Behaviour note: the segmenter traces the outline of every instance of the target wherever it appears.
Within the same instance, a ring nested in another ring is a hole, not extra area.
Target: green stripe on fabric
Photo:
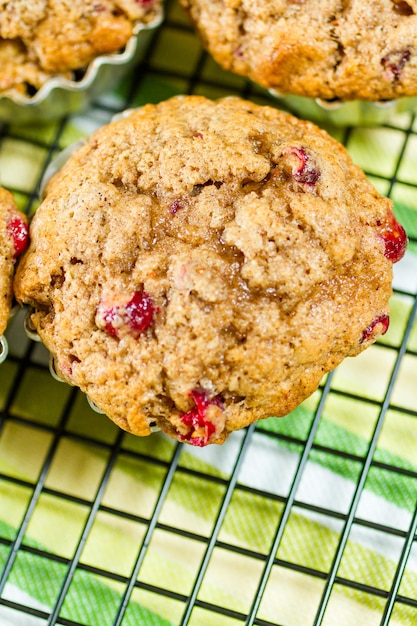
[[[226,543],[233,541],[234,545],[264,554],[268,554],[284,507],[283,503],[275,500],[266,498],[262,496],[236,489],[233,493],[218,539]]]
[[[362,457],[366,452],[369,444],[366,440],[323,418],[320,424],[320,436],[315,443],[330,447],[328,452],[312,448],[310,459],[321,466],[353,482],[357,481],[361,467],[361,463],[339,455],[332,450],[337,442],[337,449],[344,451],[361,451]],[[417,481],[413,478],[395,471],[390,471],[388,476],[387,470],[373,466],[368,476],[365,488],[399,507],[409,511],[413,511],[417,501]],[[258,424],[258,429],[272,432],[283,435],[304,433],[311,423],[313,413],[303,404],[286,418],[269,418]],[[417,472],[417,465],[412,464],[405,459],[380,448],[375,451],[374,460],[391,467],[412,472]],[[277,439],[277,443],[280,447],[292,451],[296,450],[296,445],[284,440]]]
[[[314,414],[314,409],[311,405],[313,401],[311,397],[309,400],[300,405],[288,415],[283,417],[277,418],[272,416],[268,418],[260,420],[257,424],[257,430],[264,431],[268,431],[275,434],[279,434],[297,439],[304,440],[307,438],[309,429],[310,429]]]
[[[113,623],[114,617],[122,597],[123,588],[121,584],[119,592],[103,583],[99,576],[77,569],[68,591],[60,616],[91,626],[104,626]],[[54,605],[67,570],[67,565],[58,562],[20,549],[17,556],[9,577],[8,582],[28,594],[35,600],[52,609]],[[144,607],[132,602],[129,607],[129,618],[123,623],[130,626],[172,626],[172,623]],[[4,567],[9,551],[7,546],[0,544],[0,566]],[[0,536],[10,536],[14,534],[13,529],[3,522],[0,522]],[[28,540],[25,545],[41,550],[45,549],[36,542]]]
[[[277,558],[316,570],[329,572],[339,540],[339,533],[326,527],[321,524],[293,511],[287,523],[283,539],[277,553]],[[358,583],[364,583],[379,589],[389,590],[393,580],[397,565],[396,561],[365,547],[351,538],[347,544],[337,575]],[[382,614],[385,601],[371,594],[364,593],[354,588],[336,585],[337,589],[346,596],[359,603]],[[402,590],[408,597],[415,597],[415,590],[417,586],[417,573],[407,570],[407,589],[403,586]],[[401,619],[397,618],[399,623],[410,626],[415,624],[415,609],[411,607],[405,607],[401,614]],[[369,538],[379,533],[369,531]],[[398,549],[402,540],[398,540]]]

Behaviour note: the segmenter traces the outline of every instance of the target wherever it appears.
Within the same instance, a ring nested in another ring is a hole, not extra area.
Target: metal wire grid
[[[6,554],[0,578],[0,607],[7,607],[22,615],[39,619],[39,624],[65,624],[69,626],[91,626],[85,621],[75,621],[66,617],[63,608],[71,586],[80,571],[119,585],[120,593],[107,623],[116,626],[127,624],[130,604],[135,591],[142,590],[176,606],[174,623],[179,625],[206,623],[203,615],[214,617],[216,625],[233,625],[292,626],[292,622],[282,621],[279,615],[265,619],[260,616],[260,607],[273,569],[278,566],[288,572],[297,572],[322,581],[322,593],[308,626],[339,622],[324,622],[334,586],[350,588],[382,601],[383,608],[378,624],[387,626],[397,605],[414,608],[417,622],[417,596],[400,594],[400,585],[416,538],[417,522],[416,505],[407,530],[393,527],[389,519],[381,523],[358,517],[358,508],[367,478],[374,467],[384,470],[388,478],[394,474],[401,474],[415,482],[417,478],[416,472],[378,460],[375,452],[388,409],[416,418],[416,411],[392,404],[392,394],[405,356],[417,356],[408,346],[417,311],[416,292],[397,289],[397,295],[408,299],[411,307],[398,345],[384,345],[393,355],[393,366],[381,400],[364,399],[334,385],[334,374],[329,376],[320,390],[317,405],[309,427],[302,437],[295,431],[278,433],[265,427],[261,429],[252,426],[243,433],[233,465],[227,478],[205,473],[183,462],[183,445],[173,443],[168,452],[161,456],[144,447],[137,449],[131,445],[130,437],[108,425],[109,436],[102,438],[98,432],[80,433],[71,428],[71,420],[81,398],[78,391],[63,386],[54,424],[19,410],[16,400],[21,394],[29,371],[49,375],[45,361],[39,354],[39,348],[18,334],[18,319],[10,331],[12,378],[7,390],[0,417],[2,432],[11,424],[28,428],[46,435],[48,441],[37,476],[30,480],[5,473],[0,473],[0,480],[13,488],[26,490],[29,496],[15,535],[11,537],[0,537],[0,546]],[[145,60],[127,85],[121,106],[106,99],[96,103],[96,110],[102,112],[104,121],[119,110],[152,98],[157,100],[176,92],[199,93],[215,96],[233,93],[257,100],[267,100],[268,96],[245,81],[220,74],[215,81],[206,70],[209,61],[177,6],[172,2],[167,4],[167,18],[161,30],[156,33]],[[390,588],[386,589],[342,576],[340,566],[353,526],[367,528],[398,539],[402,546]],[[342,529],[328,569],[313,568],[279,556],[290,517],[294,509],[311,512],[336,520]],[[144,529],[129,575],[85,563],[81,557],[97,517],[103,513],[141,525]],[[342,512],[311,503],[299,498],[299,490],[309,460],[315,451],[354,463],[359,467],[354,492],[347,510]],[[330,394],[373,404],[378,414],[364,454],[320,443],[317,438],[323,411]],[[46,495],[82,508],[87,513],[70,558],[24,541],[40,500]],[[191,586],[186,594],[165,585],[148,582],[141,577],[144,562],[158,530],[175,538],[193,541],[200,551]],[[296,447],[299,453],[287,493],[283,494],[253,487],[239,481],[240,473],[252,447],[255,436],[274,439]],[[279,505],[281,511],[272,522],[273,530],[267,550],[259,551],[224,541],[221,532],[233,498],[238,493]],[[217,486],[221,493],[210,533],[191,531],[161,519],[161,513],[175,481],[180,476],[187,480],[196,480],[208,490]],[[105,460],[95,491],[89,498],[75,495],[58,486],[48,486],[48,478],[60,446],[65,439],[103,450]],[[121,455],[131,461],[145,464],[162,477],[152,511],[143,515],[115,508],[106,504],[104,496]],[[228,607],[200,593],[216,550],[222,550],[230,561],[239,555],[258,565],[256,581],[251,591],[242,590],[248,596],[248,610],[243,611]],[[59,568],[62,573],[49,611],[9,599],[4,592],[16,562],[22,554],[29,554]],[[23,198],[26,211],[32,213],[38,201],[38,184],[49,162],[59,149],[67,120],[57,123],[50,141],[42,142],[26,136],[24,140],[45,156],[36,183],[30,191],[17,187],[11,190]],[[406,127],[398,128],[402,139],[396,157],[394,172],[389,176],[377,175],[390,196],[398,181],[397,175],[404,160],[409,140],[416,135],[412,118]],[[179,32],[183,38],[179,51],[185,64],[183,71],[165,48]],[[1,130],[0,144],[9,139],[21,139],[19,129],[3,126]],[[339,138],[348,146],[353,129],[347,129]],[[417,175],[414,183],[408,183],[410,187],[417,187]],[[194,619],[199,611],[200,621]]]

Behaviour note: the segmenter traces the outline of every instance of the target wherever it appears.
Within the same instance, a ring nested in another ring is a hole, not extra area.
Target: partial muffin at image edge
[[[299,120],[272,107],[261,106],[234,97],[213,101],[197,96],[179,96],[155,105],[147,105],[97,130],[46,185],[45,196],[31,223],[31,244],[19,263],[14,286],[17,301],[32,306],[31,322],[53,356],[59,376],[82,389],[99,409],[126,431],[143,436],[158,427],[175,439],[199,446],[224,442],[230,433],[265,417],[286,415],[316,390],[322,378],[346,357],[358,355],[388,329],[393,264],[404,255],[408,237],[395,218],[391,201],[379,195],[339,143],[313,124]]]
[[[343,4],[334,0],[280,0],[271,3],[266,0],[180,0],[205,47],[217,62],[225,69],[249,78],[278,97],[280,101],[303,117],[340,124],[379,123],[401,112],[417,110],[417,55],[416,51],[417,11],[417,0],[376,0],[372,2],[357,0]]]
[[[77,111],[86,106],[93,98],[114,87],[124,75],[139,59],[152,30],[162,22],[163,8],[162,0],[105,0],[99,3],[88,0],[80,0],[70,3],[59,3],[48,0],[27,3],[19,0],[14,2],[6,2],[0,12],[0,120],[27,122],[38,120],[46,120]]]
[[[6,344],[5,340],[2,336],[7,326],[13,300],[13,276],[15,268],[15,264],[18,257],[28,246],[28,228],[26,216],[18,209],[11,193],[4,188],[0,188],[0,338],[1,342],[0,351],[0,362],[5,358]]]

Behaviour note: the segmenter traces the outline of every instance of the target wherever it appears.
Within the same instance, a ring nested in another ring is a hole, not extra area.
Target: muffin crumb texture
[[[286,415],[317,389],[322,377],[346,357],[358,355],[388,329],[393,263],[403,256],[408,238],[393,214],[391,201],[379,195],[339,143],[315,126],[270,107],[263,107],[234,97],[213,101],[197,96],[183,96],[134,110],[125,118],[98,129],[49,182],[44,199],[31,222],[31,245],[20,261],[15,280],[16,298],[34,307],[32,322],[54,358],[57,371],[67,382],[80,387],[100,409],[126,431],[145,436],[158,427],[177,440],[199,446],[223,442],[230,433],[264,417]]]
[[[0,188],[0,336],[6,328],[13,298],[13,275],[17,258],[26,248],[28,244],[28,227],[26,217],[18,209],[11,193],[5,189]]]
[[[328,100],[355,100],[382,101],[417,95],[417,0],[375,0],[371,2],[360,0],[234,0],[180,0],[198,31],[205,46],[223,68],[248,77],[266,88],[272,88],[283,95],[292,94]]]
[[[55,76],[60,76],[73,80],[80,80],[87,65],[98,56],[120,52],[132,36],[134,27],[139,22],[148,23],[154,16],[159,0],[102,0],[98,2],[91,0],[73,0],[72,2],[52,0],[12,0],[0,2],[0,95],[32,97],[46,81]]]

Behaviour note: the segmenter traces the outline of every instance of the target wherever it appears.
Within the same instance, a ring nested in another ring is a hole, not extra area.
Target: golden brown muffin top
[[[147,22],[154,16],[159,0],[70,0],[11,0],[0,2],[0,93],[32,95],[38,89],[50,78],[56,75],[73,78],[78,70],[84,70],[93,59],[99,56],[120,51],[132,36],[134,25],[138,22]]]
[[[417,0],[180,0],[196,26],[206,47],[218,62],[225,68],[246,76],[263,86],[280,92],[329,100],[336,99],[344,100],[361,99],[374,101],[395,99],[402,96],[417,95]]]
[[[230,432],[268,415],[284,415],[315,390],[323,375],[345,357],[358,354],[387,329],[393,262],[404,252],[405,235],[393,218],[391,202],[377,193],[341,145],[311,123],[301,121],[275,109],[232,98],[215,101],[189,96],[143,107],[95,132],[48,184],[45,197],[31,224],[31,246],[19,266],[15,286],[17,299],[34,306],[33,324],[55,357],[57,369],[67,381],[82,388],[105,413],[126,430],[145,436],[154,423],[174,437],[199,445],[223,441]]]

